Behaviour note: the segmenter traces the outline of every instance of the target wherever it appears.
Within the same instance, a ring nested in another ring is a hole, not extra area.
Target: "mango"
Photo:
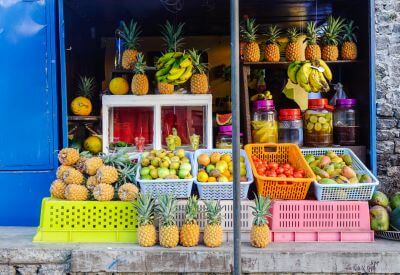
[[[343,159],[338,157],[335,157],[331,158],[332,162],[335,163],[339,163],[343,162]]]
[[[333,163],[333,164],[336,170],[337,169],[342,169],[344,165],[345,166],[346,165],[342,162],[339,163]]]
[[[359,182],[359,181],[357,177],[353,177],[349,179],[349,183],[352,184],[360,183]]]
[[[336,184],[336,181],[332,179],[328,178],[324,178],[320,180],[319,183],[324,184]]]
[[[332,174],[335,170],[335,169],[333,164],[329,164],[325,166],[324,166],[323,170],[327,172],[331,177],[332,175]]]
[[[369,175],[365,174],[364,174],[362,175],[361,176],[359,182],[362,183],[371,183],[372,181],[371,177]]]
[[[330,175],[330,177],[335,177],[340,175],[341,173],[341,169],[339,168],[340,169],[335,169]]]
[[[331,163],[331,159],[327,156],[323,156],[320,161],[319,166],[321,168]]]
[[[387,231],[389,228],[389,216],[385,208],[381,206],[377,205],[374,205],[370,210],[370,219],[371,229],[375,231]]]
[[[356,174],[353,169],[348,166],[344,166],[342,169],[341,175],[347,178],[348,179],[355,177],[356,177]]]
[[[351,166],[353,162],[351,156],[347,154],[342,155],[341,157],[346,164],[347,166]]]
[[[382,192],[378,191],[375,191],[372,196],[371,201],[370,199],[369,204],[372,206],[379,205],[386,208],[387,207],[389,206],[389,200],[387,196]]]
[[[308,164],[309,164],[314,161],[315,161],[315,159],[314,155],[310,154],[309,154],[305,156],[305,158]]]
[[[332,159],[338,157],[336,153],[332,151],[328,151],[326,154],[326,156],[330,157]]]
[[[321,178],[329,178],[329,174],[325,171],[318,167],[312,167],[313,172],[317,175],[321,176]]]
[[[313,161],[308,165],[312,168],[318,166],[319,162],[319,160],[315,160]]]

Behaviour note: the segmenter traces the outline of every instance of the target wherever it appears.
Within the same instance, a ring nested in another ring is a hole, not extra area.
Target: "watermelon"
[[[216,121],[217,125],[221,126],[226,125],[231,125],[232,123],[232,114],[230,113],[226,113],[228,114],[216,114]]]

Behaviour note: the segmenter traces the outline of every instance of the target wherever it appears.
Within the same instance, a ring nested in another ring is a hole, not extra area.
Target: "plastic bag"
[[[339,82],[338,83],[334,85],[334,90],[336,91],[334,95],[331,99],[329,103],[330,105],[335,106],[336,104],[336,99],[345,99],[348,97],[343,89],[343,85]]]

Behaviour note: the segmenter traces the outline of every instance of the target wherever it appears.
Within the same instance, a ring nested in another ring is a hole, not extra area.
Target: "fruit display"
[[[318,46],[318,41],[319,39],[317,35],[318,29],[315,22],[312,21],[307,23],[306,32],[306,36],[307,36],[306,40],[307,44],[305,51],[305,56],[306,60],[317,60],[321,59],[321,49],[319,45]]]
[[[375,191],[369,203],[371,207],[370,210],[370,215],[371,229],[375,231],[385,231],[392,230],[400,232],[400,192],[397,192],[389,198],[385,193],[379,191]]]
[[[253,107],[254,111],[253,115],[253,119],[251,122],[253,143],[278,143],[278,127],[277,114],[273,100],[259,100],[257,101],[253,101]],[[266,93],[266,98],[268,95]]]
[[[185,149],[179,149],[173,152],[162,149],[159,150],[153,150],[149,152],[144,152],[141,156],[141,167],[139,172],[141,180],[159,180],[166,179],[164,180],[173,179],[192,179],[191,170],[192,169],[189,158],[185,156]]]
[[[272,100],[272,95],[270,91],[266,91],[265,93],[258,93],[252,96],[251,95],[250,101],[255,102],[255,101],[264,100]]]
[[[329,16],[325,25],[321,28],[323,33],[321,39],[322,48],[321,51],[321,56],[323,60],[328,61],[334,61],[338,60],[339,54],[338,46],[340,42],[344,26],[344,19],[339,17],[335,18],[333,16]]]
[[[80,96],[74,98],[71,103],[70,108],[71,106],[71,110],[74,115],[83,116],[87,116],[91,114],[92,110],[92,105],[91,98],[95,89],[95,78],[91,77],[81,76],[78,85],[77,95],[79,95]]]
[[[125,49],[122,56],[122,67],[127,70],[132,70],[135,66],[135,62],[137,61],[139,36],[141,34],[141,30],[138,24],[131,19],[129,26],[128,27],[124,21],[121,22],[122,28],[120,35],[124,42],[124,47]]]
[[[287,73],[289,79],[292,83],[300,85],[305,91],[310,92],[327,92],[330,90],[329,83],[332,79],[332,73],[328,65],[322,60],[318,58],[318,60],[299,62],[293,62],[288,66]]]
[[[137,225],[138,223],[137,236],[138,242],[140,246],[146,247],[155,246],[157,239],[157,235],[156,228],[154,224],[155,216],[154,217],[155,211],[155,201],[150,194],[144,193],[139,193],[137,199],[137,200],[134,206],[137,212]]]
[[[321,184],[346,184],[367,183],[371,183],[372,181],[371,177],[368,174],[358,173],[352,168],[353,160],[351,156],[347,154],[339,155],[332,151],[327,151],[326,155],[320,156],[315,156],[311,154],[306,155],[305,158],[308,163],[312,169],[316,176],[317,181]]]
[[[341,59],[346,60],[353,60],[357,59],[358,52],[356,42],[357,42],[357,38],[354,32],[358,27],[354,25],[354,21],[350,19],[350,21],[345,23],[344,26],[343,36],[342,40],[343,40],[341,48]]]
[[[199,168],[197,176],[197,181],[201,183],[210,182],[233,182],[233,168],[232,155],[229,153],[222,154],[218,152],[214,152],[210,154],[203,153],[198,156],[197,161],[199,165]],[[244,157],[240,156],[240,171],[241,181],[243,182],[247,181],[247,171]]]
[[[167,136],[166,139],[166,143],[169,150],[174,150],[177,148],[175,147],[180,147],[182,144],[181,139],[178,134],[176,128],[172,128],[172,133]]]
[[[264,197],[259,195],[255,195],[255,200],[254,198],[255,206],[250,206],[254,210],[252,213],[254,217],[250,237],[250,242],[253,247],[261,248],[265,248],[271,242],[270,229],[269,229],[267,217],[272,217],[270,211],[271,201],[268,197]]]
[[[245,62],[256,62],[260,61],[260,49],[258,44],[256,40],[257,40],[257,34],[256,34],[259,26],[255,23],[255,19],[247,19],[244,24],[245,25],[241,26],[240,32],[242,36],[243,42],[244,40],[246,44],[244,45],[243,52],[243,58]]]
[[[179,242],[179,231],[178,227],[176,223],[177,205],[176,201],[172,195],[164,194],[158,197],[158,204],[156,207],[156,211],[160,218],[159,235],[159,241],[161,246],[168,248],[172,248],[177,246]]]
[[[281,34],[281,30],[278,26],[274,25],[270,25],[267,29],[266,36],[266,45],[264,51],[264,55],[265,61],[270,62],[278,62],[280,59],[280,51],[278,43],[277,45],[277,40]]]
[[[189,197],[185,210],[185,215],[184,222],[181,228],[180,233],[180,243],[182,246],[189,247],[197,246],[199,242],[200,230],[199,224],[197,222],[197,217],[199,210],[199,208],[197,196],[193,195],[193,196]]]
[[[145,71],[146,63],[144,59],[144,55],[142,53],[138,53],[137,56],[137,60],[135,64],[134,71],[134,75],[132,79],[131,86],[132,93],[136,95],[145,95],[148,93],[149,89],[149,81],[145,73]]]
[[[285,55],[286,61],[291,62],[295,61],[299,61],[302,59],[302,55],[301,50],[302,52],[302,46],[298,39],[299,39],[300,34],[297,28],[296,27],[292,27],[287,30],[287,33],[289,41],[287,45],[286,44]]]
[[[58,157],[61,164],[57,170],[56,175],[57,179],[52,182],[50,189],[51,196],[55,198],[76,201],[84,201],[89,199],[93,199],[99,201],[109,201],[114,199],[118,199],[124,201],[131,201],[135,199],[139,191],[134,183],[134,179],[136,174],[136,165],[130,161],[127,155],[121,154],[93,156],[88,151],[80,152],[73,148],[64,148],[59,152]]]
[[[201,62],[201,53],[199,52],[194,49],[193,49],[188,51],[188,52],[191,57],[192,62],[193,66],[193,73],[191,77],[190,88],[191,86],[191,93],[196,94],[205,94],[208,92],[209,88],[208,78],[206,74],[207,64]]]
[[[294,168],[294,166],[289,163],[285,163],[269,162],[266,160],[262,160],[256,157],[257,156],[252,156],[252,159],[257,172],[260,176],[270,177],[287,178],[303,178],[305,177],[305,173],[304,169],[298,169]],[[281,182],[279,183],[283,183],[285,182]]]
[[[205,226],[203,240],[204,238],[204,244],[208,247],[217,247],[221,246],[222,242],[223,232],[221,223],[222,219],[221,212],[222,209],[219,201],[205,201],[206,207],[207,225]]]
[[[121,77],[116,77],[112,79],[109,84],[109,90],[112,94],[117,95],[123,95],[128,93],[129,91],[129,84],[127,80]]]

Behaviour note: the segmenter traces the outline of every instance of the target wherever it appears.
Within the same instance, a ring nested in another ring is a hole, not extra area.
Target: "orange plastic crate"
[[[311,182],[315,180],[315,175],[304,158],[298,146],[294,144],[249,144],[245,146],[245,150],[249,158],[253,173],[256,180],[256,185],[258,194],[274,199],[304,200],[310,187]],[[257,172],[252,157],[255,156],[262,160],[267,160],[268,162],[289,163],[297,169],[304,169],[306,177],[304,178],[289,178],[267,177],[259,175]]]

